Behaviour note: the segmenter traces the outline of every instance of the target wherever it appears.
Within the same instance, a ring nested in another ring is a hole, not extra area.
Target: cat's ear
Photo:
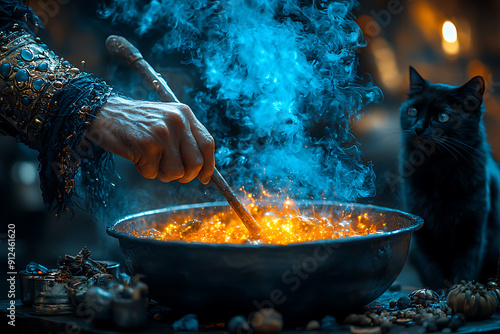
[[[480,111],[483,100],[483,96],[485,89],[485,84],[484,79],[480,76],[476,76],[470,80],[462,86],[458,88],[458,92],[463,99],[463,103],[467,111]]]
[[[409,67],[410,79],[410,86],[409,93],[410,95],[416,93],[418,93],[422,91],[426,84],[426,80],[422,78],[422,76],[411,66]]]
[[[482,100],[483,95],[485,90],[485,82],[482,76],[476,76],[468,81],[468,82],[459,88],[462,93],[466,95],[477,99]]]

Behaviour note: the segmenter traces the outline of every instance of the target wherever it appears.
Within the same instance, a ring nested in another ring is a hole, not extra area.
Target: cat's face
[[[482,112],[482,96],[484,92],[484,81],[482,77],[475,77],[461,87],[430,83],[422,78],[413,67],[410,67],[410,87],[408,100],[404,102],[400,109],[400,120],[406,146],[417,146],[429,140],[441,145],[448,145],[453,141],[460,141],[470,146],[478,136],[478,132],[480,128]]]

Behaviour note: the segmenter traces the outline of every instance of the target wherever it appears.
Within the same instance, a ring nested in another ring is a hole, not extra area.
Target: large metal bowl
[[[107,229],[108,234],[119,239],[126,265],[131,272],[144,274],[150,289],[150,297],[180,314],[194,313],[201,317],[222,321],[235,314],[247,315],[263,307],[274,307],[288,319],[318,318],[323,315],[355,310],[371,302],[385,292],[400,273],[405,263],[410,245],[411,233],[422,226],[423,220],[419,217],[396,210],[373,206],[322,201],[306,201],[297,203],[303,213],[312,209],[334,219],[346,212],[351,212],[355,215],[366,214],[369,220],[385,233],[331,240],[324,240],[284,245],[256,245],[189,243],[178,241],[162,241],[150,239],[143,239],[130,235],[129,231],[146,229],[168,221],[172,215],[182,213],[192,216],[206,216],[217,212],[231,210],[223,203],[204,203],[172,207],[135,214],[121,219]]]

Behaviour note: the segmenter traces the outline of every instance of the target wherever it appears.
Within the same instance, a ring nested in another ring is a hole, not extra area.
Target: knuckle
[[[155,124],[155,125],[151,127],[151,130],[155,136],[162,138],[168,138],[170,134],[168,127],[162,122],[163,123]]]
[[[184,114],[188,114],[193,112],[192,111],[191,109],[188,105],[181,103],[180,103],[178,107],[180,111]]]
[[[138,154],[142,155],[143,159],[147,161],[148,162],[158,162],[161,157],[161,154],[162,148],[158,141],[151,140],[153,141],[144,142],[140,148],[141,152]]]
[[[186,126],[185,118],[183,114],[180,112],[171,112],[168,117],[170,122],[176,127],[184,129]]]
[[[206,135],[202,143],[201,144],[203,150],[215,150],[215,141],[211,135]]]

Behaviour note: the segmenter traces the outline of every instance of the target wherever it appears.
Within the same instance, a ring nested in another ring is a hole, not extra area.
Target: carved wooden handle
[[[148,83],[159,95],[161,100],[165,102],[179,102],[179,101],[166,82],[152,67],[143,57],[139,50],[135,46],[122,36],[110,35],[106,41],[106,45],[109,52],[125,63],[130,66],[144,78]]]
[[[114,35],[110,35],[106,41],[106,46],[109,52],[114,56],[118,58],[131,67],[137,60],[143,59],[143,57],[139,50],[131,43],[123,37]]]

